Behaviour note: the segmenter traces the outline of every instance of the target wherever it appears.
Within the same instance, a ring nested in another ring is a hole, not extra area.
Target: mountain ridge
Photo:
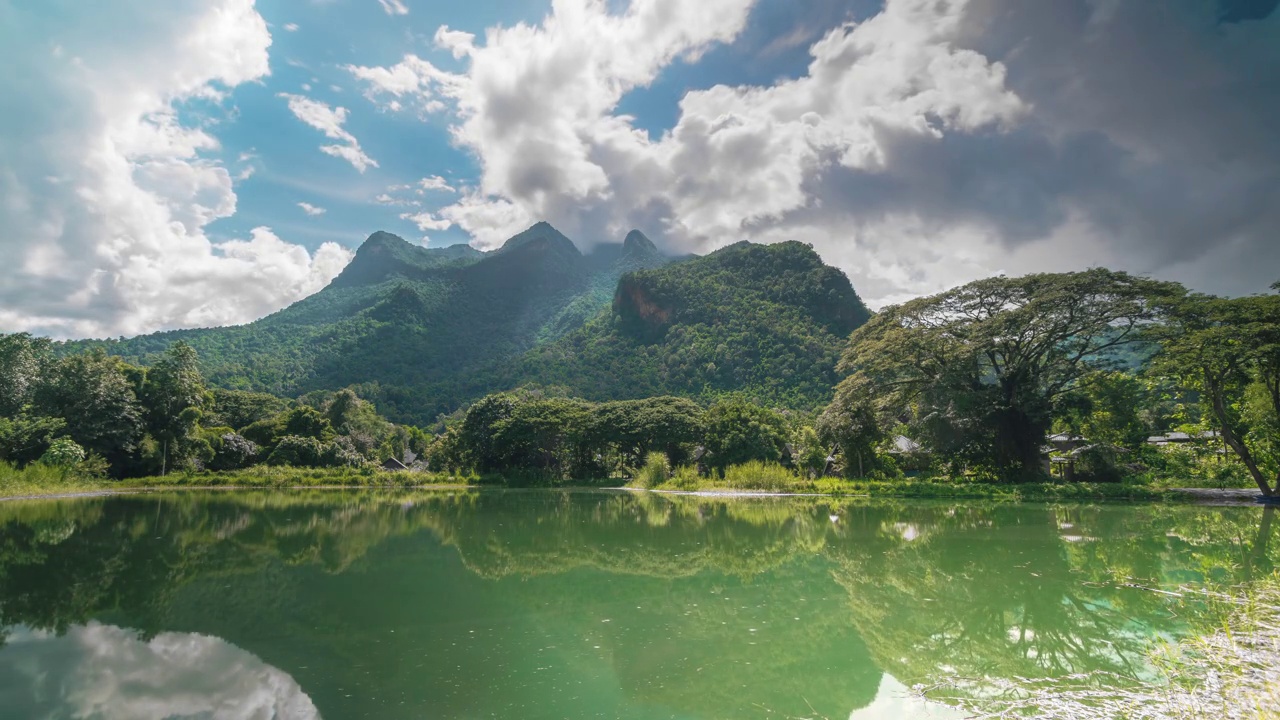
[[[794,242],[768,246],[740,243],[704,256],[673,261],[639,230],[630,231],[621,243],[598,244],[585,253],[548,223],[537,223],[488,253],[464,245],[428,249],[381,230],[370,235],[344,270],[324,289],[260,320],[240,326],[162,332],[119,341],[81,341],[72,346],[94,345],[144,365],[178,339],[195,346],[208,379],[219,386],[293,396],[316,390],[353,386],[395,420],[425,423],[491,392],[524,384],[551,385],[597,400],[628,396],[651,389],[686,394],[745,391],[776,402],[812,406],[829,394],[836,357],[848,333],[868,314],[842,272],[825,266],[809,246]],[[661,323],[637,322],[638,297],[650,298],[666,317]],[[798,286],[811,286],[831,301],[824,305]],[[715,352],[714,348],[758,347],[751,353]],[[759,371],[729,365],[763,361]],[[764,375],[779,372],[794,376],[771,380]],[[628,288],[643,293],[626,302]],[[777,352],[760,344],[778,344]]]

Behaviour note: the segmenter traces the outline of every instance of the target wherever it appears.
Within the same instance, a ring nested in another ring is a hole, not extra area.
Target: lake
[[[947,683],[971,693],[981,678],[1050,678],[1094,669],[1143,678],[1151,643],[1180,637],[1208,620],[1161,589],[1245,580],[1274,568],[1280,548],[1260,508],[1106,504],[1068,505],[798,498],[737,499],[602,492],[458,491],[423,492],[200,492],[0,503],[0,704],[5,718],[682,718],[950,718],[954,711],[915,699],[911,685]]]

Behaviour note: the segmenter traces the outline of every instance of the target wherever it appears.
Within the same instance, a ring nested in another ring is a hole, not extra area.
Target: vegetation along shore
[[[1162,499],[1172,487],[1256,488],[1263,497],[1280,492],[1280,294],[1230,299],[1191,294],[1178,285],[1096,268],[1087,272],[992,278],[861,316],[852,292],[830,296],[853,329],[833,370],[836,386],[822,399],[815,376],[778,368],[765,392],[756,380],[703,387],[701,392],[632,398],[621,384],[601,393],[533,382],[478,397],[427,423],[393,422],[364,397],[381,391],[361,384],[288,396],[210,384],[194,346],[181,339],[139,365],[111,354],[112,345],[57,343],[20,333],[0,338],[0,492],[8,496],[124,487],[241,485],[262,487],[469,484],[513,486],[622,486],[672,490],[736,489],[753,491],[958,497]],[[684,329],[645,326],[628,291],[648,282],[674,298],[669,316],[696,302],[664,288],[689,275],[705,283],[723,263],[793,263],[794,258],[739,250],[709,267],[680,268],[714,256],[622,274],[614,304],[586,325],[639,323],[649,347]],[[783,296],[785,289],[767,285],[765,296]],[[764,340],[744,335],[742,346]],[[752,362],[745,356],[730,376]]]

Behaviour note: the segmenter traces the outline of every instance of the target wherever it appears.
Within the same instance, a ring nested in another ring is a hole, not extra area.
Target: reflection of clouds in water
[[[886,674],[882,678],[875,698],[871,704],[866,707],[853,711],[848,720],[899,720],[909,718],[919,718],[931,720],[957,720],[968,716],[958,710],[938,703],[925,701],[896,679]]]
[[[320,717],[316,708],[292,677],[249,653],[215,637],[185,633],[163,633],[148,642],[139,639],[135,631],[96,623],[72,628],[64,637],[18,629],[8,639],[8,644],[0,650],[0,704],[15,717],[90,717],[96,720],[131,720],[139,718],[197,718],[204,720],[307,720]]]

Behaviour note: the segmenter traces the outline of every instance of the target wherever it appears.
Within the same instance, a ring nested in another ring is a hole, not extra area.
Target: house
[[[388,459],[382,463],[381,467],[385,470],[390,471],[403,471],[408,470],[405,464],[393,457]]]
[[[909,455],[919,453],[923,451],[923,446],[912,439],[902,435],[898,435],[893,438],[891,447],[886,451],[891,455]]]
[[[1176,432],[1171,432],[1165,435],[1153,436],[1148,438],[1146,443],[1158,446],[1178,445],[1200,440],[1209,440],[1216,439],[1219,435],[1218,431],[1209,430],[1194,433]]]
[[[1088,439],[1081,436],[1068,433],[1059,433],[1051,435],[1046,438],[1051,452],[1070,452],[1086,446],[1091,445]]]

